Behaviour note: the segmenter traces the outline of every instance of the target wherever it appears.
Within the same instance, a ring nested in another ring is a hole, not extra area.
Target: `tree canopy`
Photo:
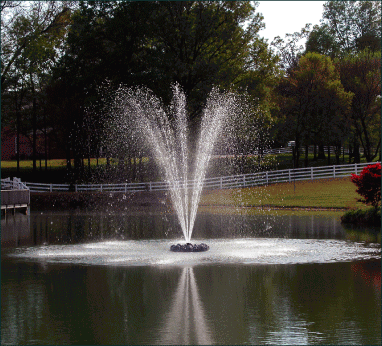
[[[366,48],[373,51],[380,51],[381,47],[381,1],[329,1],[324,4],[323,18],[320,26],[316,25],[310,34],[306,44],[307,51],[314,51],[323,54],[327,54],[332,57],[362,51]]]
[[[307,165],[307,145],[335,146],[337,163],[341,146],[362,147],[367,160],[374,160],[380,151],[380,71],[381,3],[374,1],[329,1],[325,3],[321,24],[313,27],[309,23],[298,32],[287,34],[285,39],[278,37],[270,44],[260,35],[265,25],[263,17],[257,10],[258,2],[242,1],[1,1],[1,67],[2,125],[29,139],[33,147],[34,169],[37,161],[37,133],[42,133],[45,141],[45,160],[48,156],[47,143],[48,139],[65,152],[68,170],[76,180],[84,169],[84,159],[98,156],[108,148],[107,157],[114,156],[123,168],[126,156],[130,170],[132,157],[139,157],[141,163],[142,150],[136,150],[132,133],[128,132],[132,142],[124,148],[116,141],[112,147],[105,125],[110,125],[110,118],[103,105],[110,101],[109,95],[120,87],[145,86],[160,98],[165,106],[169,106],[172,98],[171,87],[176,84],[185,92],[192,131],[197,128],[208,94],[213,88],[228,89],[245,94],[251,102],[251,111],[246,112],[248,133],[242,132],[242,138],[258,138],[256,146],[260,148],[268,132],[277,145],[285,145],[287,141],[295,140],[297,146],[296,165],[303,146]],[[243,152],[254,150],[243,144]],[[129,176],[134,180],[138,175],[131,171]],[[299,42],[307,38],[305,47]],[[72,172],[72,158],[76,169]]]

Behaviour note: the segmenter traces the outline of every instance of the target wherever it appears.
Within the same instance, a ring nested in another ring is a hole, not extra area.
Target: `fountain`
[[[184,95],[175,85],[173,103],[166,114],[157,98],[147,89],[121,89],[115,101],[118,106],[116,115],[121,121],[120,129],[140,134],[148,143],[164,173],[176,213],[164,222],[160,212],[132,211],[62,211],[38,210],[20,219],[15,215],[1,220],[2,256],[1,271],[2,307],[1,335],[3,344],[304,344],[381,344],[380,276],[381,245],[377,242],[350,241],[338,218],[338,212],[274,215],[260,214],[259,210],[231,215],[231,210],[203,213],[195,220],[205,175],[214,144],[231,125],[230,121],[241,103],[232,93],[221,94],[213,90],[207,102],[197,143],[196,158],[190,159]],[[167,238],[167,229],[175,222],[180,222],[186,243],[173,245],[175,237]],[[212,249],[205,244],[194,245],[190,243],[194,225]],[[182,256],[177,253],[183,250],[193,252]]]
[[[171,247],[170,251],[183,252],[197,252],[209,250],[207,244],[194,245],[190,243],[201,194],[203,183],[215,143],[224,129],[228,128],[228,121],[233,119],[234,114],[238,114],[238,96],[231,92],[220,93],[217,88],[213,88],[207,100],[202,116],[201,126],[196,146],[196,153],[193,165],[193,172],[189,173],[191,167],[190,160],[190,144],[185,95],[176,83],[173,87],[173,99],[170,106],[166,111],[159,99],[148,89],[144,88],[132,89],[120,88],[117,92],[113,110],[118,109],[116,119],[119,126],[127,129],[133,127],[152,152],[157,163],[163,173],[164,178],[168,185],[173,206],[182,230],[186,243],[185,245],[178,244]]]

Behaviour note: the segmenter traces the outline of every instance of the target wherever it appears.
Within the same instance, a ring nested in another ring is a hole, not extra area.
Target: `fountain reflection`
[[[198,291],[197,283],[194,274],[193,267],[185,267],[182,271],[170,310],[166,315],[165,325],[161,332],[161,340],[160,344],[213,344],[212,336],[206,320],[205,313]]]

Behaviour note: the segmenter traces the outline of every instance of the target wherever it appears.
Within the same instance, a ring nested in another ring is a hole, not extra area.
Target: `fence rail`
[[[204,189],[220,189],[239,188],[263,185],[267,185],[275,183],[288,182],[326,178],[346,177],[353,173],[359,174],[361,170],[371,163],[364,163],[303,168],[279,170],[232,176],[224,176],[204,179],[203,186]],[[33,183],[25,183],[31,192],[44,192],[67,191],[86,192],[84,191],[113,192],[122,192],[153,191],[165,191],[169,189],[170,183],[162,181],[160,182],[136,183],[104,184],[55,184]],[[172,183],[181,188],[186,188],[184,182],[174,182]],[[193,181],[188,181],[187,188],[191,188],[196,183]]]
[[[20,179],[15,177],[11,180],[10,178],[1,179],[1,212],[6,214],[9,209],[14,213],[15,209],[22,210],[26,213],[28,212],[28,208],[30,201],[30,191],[28,187]]]
[[[260,155],[258,154],[267,155],[275,155],[279,154],[292,153],[292,147],[283,147],[279,148],[265,148],[262,150],[254,151],[253,155]],[[349,154],[349,148],[342,147],[338,148],[333,146],[324,146],[323,149],[325,153],[327,153],[329,148],[331,153],[334,154],[337,149],[341,154]],[[313,154],[315,149],[317,154],[319,150],[319,146],[308,145],[308,152]],[[305,146],[300,146],[299,151],[301,154],[305,153]],[[362,154],[364,153],[364,149],[361,147],[359,147],[358,150],[359,153]],[[224,156],[227,157],[227,155],[215,155],[215,157],[220,157]],[[376,150],[373,147],[372,151]]]
[[[8,177],[9,178],[1,179],[1,190],[27,190],[29,189],[27,185],[26,184],[22,182],[20,178],[15,177],[12,179]]]

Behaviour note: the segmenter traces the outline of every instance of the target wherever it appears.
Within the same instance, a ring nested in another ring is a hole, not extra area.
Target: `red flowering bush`
[[[365,199],[361,199],[358,201],[364,202],[377,208],[380,203],[381,199],[381,163],[377,163],[371,165],[365,166],[360,175],[352,174],[351,177],[351,181],[359,188],[355,191]]]

